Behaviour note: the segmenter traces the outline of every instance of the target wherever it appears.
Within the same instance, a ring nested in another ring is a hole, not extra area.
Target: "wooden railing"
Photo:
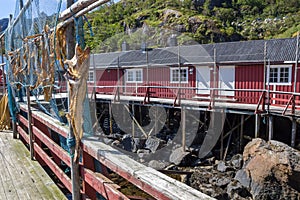
[[[281,114],[286,114],[289,109],[292,114],[295,114],[295,111],[300,109],[300,93],[289,92],[281,91],[270,91],[262,89],[226,89],[216,88],[204,89],[200,89],[193,87],[185,87],[163,86],[141,86],[143,85],[137,87],[133,86],[96,86],[96,89],[92,86],[89,87],[89,91],[98,91],[97,94],[100,95],[114,95],[114,100],[118,99],[115,97],[142,97],[144,103],[149,103],[157,98],[169,99],[175,107],[178,103],[178,99],[194,101],[195,102],[207,102],[210,109],[215,102],[223,103],[242,104],[253,105],[253,109],[254,113],[267,112],[271,106],[276,107],[283,109]],[[233,96],[221,95],[225,92],[234,92]],[[173,91],[172,96],[169,92],[167,93],[160,91]],[[196,91],[201,91],[197,93]]]
[[[104,198],[113,200],[118,199],[130,199],[130,197],[120,192],[120,186],[114,183],[109,176],[108,169],[113,172],[119,175],[156,199],[213,199],[208,196],[151,168],[145,166],[131,159],[126,155],[113,148],[101,142],[96,137],[85,137],[82,141],[82,159],[80,165],[80,174],[82,181],[81,193],[83,199],[88,198],[93,199],[97,199],[97,193],[101,194]],[[27,106],[20,104],[21,111],[18,115],[18,125],[17,129],[21,140],[27,145],[33,143],[34,158],[43,165],[48,167],[56,176],[68,191],[72,191],[71,181],[64,169],[66,166],[70,166],[70,157],[68,152],[62,146],[57,138],[61,137],[65,139],[67,137],[68,127],[56,120],[37,110],[32,110],[32,119],[33,141],[31,141],[28,133]],[[96,172],[95,162],[99,162],[101,166],[101,173]]]

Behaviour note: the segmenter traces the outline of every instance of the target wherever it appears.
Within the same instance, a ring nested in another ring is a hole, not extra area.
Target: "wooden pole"
[[[241,115],[241,124],[240,131],[240,135],[239,139],[240,137],[239,146],[239,151],[241,152],[243,147],[243,143],[244,129],[244,121],[245,123],[244,115]]]
[[[114,134],[113,133],[113,125],[112,110],[112,102],[110,102],[109,105],[109,121],[110,131],[110,135]]]
[[[273,116],[271,115],[269,115],[269,129],[268,133],[269,131],[268,140],[272,140],[273,138]]]
[[[79,165],[79,160],[78,158],[76,162],[73,158],[74,153],[75,155],[75,145],[71,145],[69,151],[70,149],[71,161],[71,172],[72,192],[72,200],[79,200],[81,199],[80,190],[80,186]],[[74,36],[75,31],[74,27],[74,23],[70,23],[67,28],[66,32],[67,52],[67,58],[70,59],[73,57],[75,50],[75,34]],[[75,138],[73,130],[71,124],[69,124],[69,129],[68,140],[74,140]],[[67,0],[67,7],[70,8],[74,2],[74,0]],[[68,101],[69,108],[70,110],[70,89],[68,86],[68,93],[69,99],[68,97],[69,103]]]
[[[292,121],[292,126],[291,141],[291,147],[295,147],[296,134],[297,128],[297,122],[295,118],[293,118]]]
[[[184,153],[186,149],[186,108],[184,107],[182,107],[181,119],[182,127],[182,149]]]
[[[30,154],[31,160],[34,160],[34,143],[33,139],[32,122],[32,115],[30,103],[30,89],[28,85],[26,88],[27,100],[28,116],[28,124],[29,140]]]
[[[5,87],[6,83],[6,79],[4,71],[4,65],[0,66],[2,67],[2,71],[3,83],[3,91],[2,95],[3,97],[6,92]],[[0,39],[1,45],[1,57],[2,63],[4,63],[3,48],[3,39],[2,38]]]
[[[66,7],[68,7],[68,8],[60,13],[59,18],[59,20],[65,20],[73,16],[79,12],[84,8],[86,8],[95,3],[95,2],[99,4],[99,0],[80,0],[75,3],[73,2],[75,1],[71,0],[73,1],[71,5]],[[110,0],[104,0],[100,1],[102,4],[107,2]]]
[[[77,6],[76,10],[79,10],[76,12],[75,13],[73,9],[68,9],[62,12],[63,14],[63,12],[67,13],[63,15],[71,16],[69,18],[62,15],[58,18],[64,22],[62,22],[58,25],[63,27],[68,25],[69,23],[73,22],[75,16],[75,18],[77,18],[87,13],[95,8],[100,6],[110,1],[111,0],[100,0],[102,1],[96,0],[89,0],[89,2],[88,6],[84,6],[77,4]],[[93,2],[95,3],[90,3]],[[86,1],[88,0],[84,0]]]
[[[259,137],[260,123],[261,118],[259,114],[256,114],[255,117],[255,138]]]
[[[135,135],[135,123],[133,119],[132,121],[132,136],[134,139]],[[135,111],[134,104],[132,104],[132,118],[135,119]],[[129,112],[129,109],[128,110]]]

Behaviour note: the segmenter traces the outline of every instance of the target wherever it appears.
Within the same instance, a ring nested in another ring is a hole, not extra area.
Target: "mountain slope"
[[[89,14],[88,17],[91,23],[94,36],[86,36],[87,45],[98,51],[113,51],[120,50],[121,43],[125,41],[132,44],[143,39],[140,32],[135,30],[143,27],[143,29],[156,28],[153,32],[161,30],[162,28],[176,31],[190,37],[197,42],[202,43],[233,41],[241,40],[264,39],[282,37],[290,37],[300,30],[300,0],[198,0],[124,0],[117,3],[112,3],[102,6],[96,11]],[[184,43],[185,39],[179,38],[179,43]],[[85,31],[89,30],[87,23]],[[161,46],[156,44],[151,46]]]

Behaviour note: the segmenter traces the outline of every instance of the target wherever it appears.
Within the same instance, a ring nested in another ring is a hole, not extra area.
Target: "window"
[[[89,71],[88,78],[88,82],[94,82],[94,71]]]
[[[180,74],[179,72],[179,68],[174,68],[172,69],[171,70],[171,82],[175,83],[179,83],[179,79],[182,83],[187,83],[188,81],[188,68],[181,68],[180,70]]]
[[[272,65],[274,66],[270,66],[269,74],[269,83],[272,84],[277,84],[282,85],[287,84],[291,84],[291,74],[292,66],[282,65],[283,66],[276,65]]]
[[[143,81],[142,74],[142,69],[130,69],[128,70],[127,71],[127,82],[141,82]]]

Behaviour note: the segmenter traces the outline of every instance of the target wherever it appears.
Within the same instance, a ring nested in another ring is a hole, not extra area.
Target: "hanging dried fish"
[[[83,122],[84,124],[83,118],[84,108],[83,103],[86,96],[87,81],[88,75],[88,71],[89,67],[88,60],[90,52],[89,48],[82,50],[80,46],[76,45],[75,53],[74,57],[70,60],[66,60],[64,63],[68,65],[67,74],[66,74],[70,90],[70,107],[69,112],[67,115],[68,120],[72,127],[76,141],[74,161],[78,161],[80,148],[80,141],[83,135]]]

